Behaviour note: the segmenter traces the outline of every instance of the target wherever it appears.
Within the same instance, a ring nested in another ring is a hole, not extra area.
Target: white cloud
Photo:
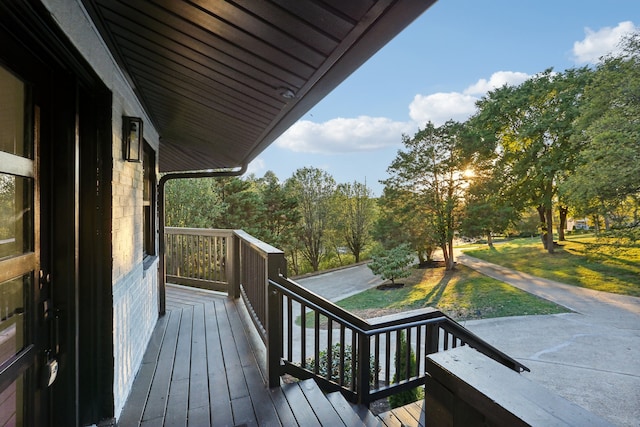
[[[360,116],[356,118],[337,118],[321,123],[303,120],[297,122],[275,141],[276,146],[298,153],[332,154],[373,151],[389,147],[401,146],[401,134],[411,135],[416,131],[418,126],[423,126],[429,121],[438,126],[449,120],[466,121],[476,110],[475,103],[490,90],[503,86],[520,84],[531,76],[520,72],[500,71],[491,75],[489,79],[481,79],[461,92],[437,93],[426,95],[417,94],[409,106],[409,114],[412,121],[400,122],[381,117]],[[264,165],[254,164],[260,159],[256,159],[249,166],[248,172],[255,172]]]
[[[362,116],[355,118],[336,118],[323,123],[316,123],[309,121],[299,121],[286,131],[275,143],[279,147],[286,148],[294,152],[323,153],[327,154],[366,151],[371,151],[391,146],[401,145],[401,134],[415,132],[415,125],[409,122],[396,122],[387,118],[377,117]]]
[[[427,95],[416,95],[409,107],[410,117],[421,126],[423,126],[430,121],[437,126],[441,125],[451,119],[459,121],[463,121],[475,112],[475,102],[479,99],[474,96],[456,92],[450,92],[448,93],[438,93]]]
[[[489,80],[485,79],[481,79],[477,82],[464,90],[464,94],[481,96],[492,90],[499,88],[505,85],[516,86],[520,84],[532,76],[522,72],[504,71],[499,71],[492,74]]]
[[[489,91],[507,85],[518,85],[531,77],[524,72],[500,71],[492,74],[489,79],[481,79],[468,87],[462,92],[436,93],[428,95],[417,94],[409,107],[411,118],[421,126],[430,121],[437,126],[441,125],[448,120],[465,121],[476,111],[475,103]]]
[[[578,64],[597,63],[601,57],[610,54],[616,54],[619,50],[619,43],[624,36],[639,29],[640,27],[636,27],[631,21],[620,22],[616,27],[605,27],[595,32],[589,28],[585,28],[585,38],[581,41],[574,42],[573,51],[574,59]]]
[[[261,175],[264,172],[266,172],[266,164],[264,160],[260,157],[256,158],[250,162],[245,173],[245,175],[255,174],[257,176]]]

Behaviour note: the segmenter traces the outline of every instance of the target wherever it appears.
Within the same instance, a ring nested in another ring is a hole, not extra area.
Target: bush
[[[372,262],[367,265],[375,275],[379,275],[384,280],[390,279],[393,285],[396,279],[410,276],[411,272],[410,267],[414,259],[410,248],[408,244],[403,244],[392,249],[381,252],[372,256]]]
[[[412,389],[406,390],[392,395],[388,397],[388,401],[391,408],[400,407],[424,398],[424,389],[421,387],[417,387]],[[400,335],[400,340],[396,345],[400,346],[400,359],[398,367],[397,352],[395,363],[397,370],[393,377],[392,383],[398,383],[398,372],[405,373],[407,370],[406,362],[407,344],[404,330]],[[412,374],[416,369],[416,359],[415,354],[411,348],[409,360],[410,364],[409,370]]]
[[[332,359],[331,368],[330,380],[339,384],[340,376],[340,370],[339,366],[340,358],[340,344],[336,343],[331,348]],[[344,347],[344,381],[343,386],[349,388],[352,386],[351,380],[352,374],[351,370],[352,364],[352,348],[349,344]],[[326,379],[329,367],[328,350],[322,350],[319,354],[319,375]],[[380,367],[375,366],[375,358],[371,354],[369,363],[370,369],[370,386],[375,385]],[[315,365],[315,359],[311,357],[305,360],[307,369],[313,370]],[[356,370],[357,368],[357,359],[356,361]]]

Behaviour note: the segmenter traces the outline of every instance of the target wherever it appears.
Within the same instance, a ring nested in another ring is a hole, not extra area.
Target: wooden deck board
[[[309,405],[299,386],[295,383],[285,384],[282,388],[292,410],[298,425],[311,427],[316,426],[321,426],[312,409]]]
[[[161,350],[159,356],[149,395],[146,402],[145,409],[143,414],[142,421],[150,420],[166,416],[165,412],[167,400],[173,368],[175,353],[175,347],[177,342],[179,326],[181,317],[179,312],[169,318]]]

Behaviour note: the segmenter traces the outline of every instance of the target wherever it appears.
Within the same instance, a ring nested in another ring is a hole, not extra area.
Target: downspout
[[[165,185],[167,181],[176,179],[199,178],[210,178],[240,176],[245,173],[247,169],[247,164],[245,163],[237,170],[221,170],[197,172],[179,172],[166,174],[161,177],[158,184],[158,200],[159,240],[158,244],[159,250],[159,278],[158,282],[159,306],[159,315],[164,316],[166,309],[166,263],[164,231],[165,229]]]

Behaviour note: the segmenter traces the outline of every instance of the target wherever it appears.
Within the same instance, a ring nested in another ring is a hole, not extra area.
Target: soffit
[[[307,111],[392,38],[429,7],[436,0],[275,0],[271,1],[251,0],[220,1],[202,0],[181,1],[171,0],[82,0],[98,29],[139,97],[160,135],[159,169],[163,172],[242,167],[252,160]]]

